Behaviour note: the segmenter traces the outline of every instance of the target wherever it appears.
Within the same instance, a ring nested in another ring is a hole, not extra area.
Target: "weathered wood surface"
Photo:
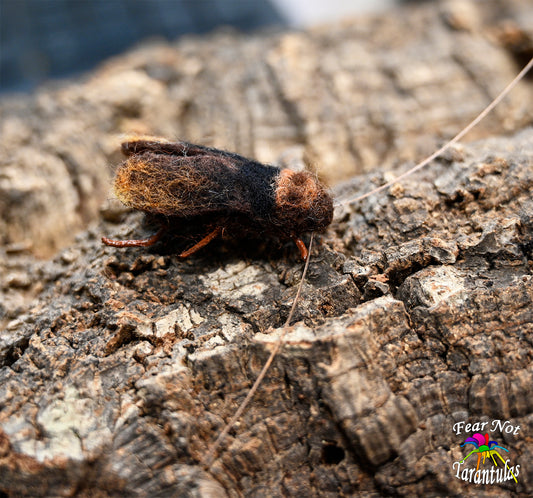
[[[423,173],[390,191],[338,212],[336,221],[315,248],[302,300],[285,346],[246,413],[226,442],[210,471],[203,466],[211,444],[243,399],[269,353],[293,299],[302,268],[294,248],[220,241],[190,260],[180,261],[169,246],[122,251],[101,246],[99,235],[124,236],[143,233],[142,216],[107,206],[102,219],[49,261],[38,261],[21,246],[23,232],[36,245],[51,248],[65,243],[62,238],[95,217],[103,195],[107,163],[117,161],[115,132],[135,130],[196,139],[270,160],[291,145],[300,144],[307,156],[330,167],[335,158],[346,171],[410,157],[469,117],[508,81],[517,69],[509,52],[491,36],[506,16],[496,14],[504,2],[487,3],[486,16],[462,18],[467,29],[456,31],[459,22],[442,13],[457,4],[401,12],[393,19],[383,18],[305,33],[241,38],[230,34],[181,42],[175,47],[146,48],[114,61],[90,80],[16,102],[3,102],[3,189],[4,236],[0,346],[0,492],[15,496],[145,496],[287,496],[357,494],[525,496],[533,494],[533,369],[532,365],[533,131],[458,147]],[[452,428],[456,421],[504,419],[522,427],[518,436],[490,434],[509,450],[512,465],[522,465],[517,483],[481,487],[456,479],[451,465],[466,454]],[[531,122],[531,83],[526,81],[480,133],[502,133]],[[388,175],[377,171],[337,188],[337,193],[365,192]],[[527,2],[505,2],[505,11],[518,24],[527,19]],[[49,241],[35,228],[47,233],[48,213],[55,228]],[[422,60],[432,60],[432,73],[422,69]],[[44,168],[49,176],[40,178],[35,167]],[[475,60],[471,46],[485,55]],[[365,80],[353,64],[363,64]],[[381,97],[369,96],[376,84]]]

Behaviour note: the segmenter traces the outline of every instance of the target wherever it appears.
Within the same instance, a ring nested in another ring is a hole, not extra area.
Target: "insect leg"
[[[300,238],[293,236],[293,240],[298,248],[300,252],[302,260],[306,260],[308,255],[308,252],[306,246],[302,240]]]
[[[163,226],[157,233],[150,237],[146,239],[120,240],[116,240],[110,239],[106,237],[102,237],[102,242],[108,246],[119,247],[146,247],[151,246],[156,243],[167,229]]]
[[[185,258],[191,255],[208,244],[222,233],[223,229],[222,227],[217,227],[211,232],[207,235],[201,240],[190,248],[182,252],[178,257]]]

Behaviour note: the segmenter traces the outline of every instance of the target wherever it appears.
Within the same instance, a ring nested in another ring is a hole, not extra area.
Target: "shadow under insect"
[[[143,219],[132,215],[130,219],[132,224],[131,234],[140,237],[140,241],[153,241],[152,243],[127,245],[123,247],[144,247],[148,253],[162,255],[177,255],[180,259],[185,259],[192,255],[196,258],[204,258],[223,261],[230,259],[269,259],[276,260],[282,258],[295,256],[293,242],[285,238],[274,235],[262,236],[253,231],[247,231],[246,219],[239,223],[236,216],[220,220],[224,228],[216,232],[213,238],[207,238],[214,232],[210,230],[212,223],[212,217],[207,216],[195,216],[187,218],[157,216],[149,213],[145,213]],[[113,246],[117,247],[114,242],[124,242],[111,240]],[[307,239],[303,236],[304,245]],[[104,242],[108,239],[103,236]]]
[[[185,231],[201,234],[195,242],[178,255],[183,258],[190,256],[221,236],[239,239],[277,239],[282,241],[292,239],[296,244],[303,259],[307,258],[307,250],[301,238],[303,233],[323,230],[331,223],[333,215],[333,201],[324,187],[313,174],[303,171],[297,172],[268,165],[228,152],[182,142],[169,142],[159,139],[136,139],[122,144],[122,150],[128,159],[117,169],[114,188],[117,197],[126,205],[145,212],[159,228],[155,234],[145,239],[115,240],[103,237],[104,244],[116,247],[149,247],[170,234],[183,235]]]

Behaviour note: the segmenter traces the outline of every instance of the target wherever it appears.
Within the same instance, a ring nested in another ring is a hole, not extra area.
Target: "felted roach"
[[[117,197],[126,205],[153,215],[162,227],[155,235],[147,239],[131,240],[113,240],[103,236],[102,241],[107,245],[117,247],[150,246],[157,242],[164,232],[185,223],[199,223],[204,226],[206,235],[197,243],[179,255],[184,258],[192,254],[223,233],[238,237],[271,237],[294,240],[304,260],[307,256],[307,250],[301,238],[302,233],[323,230],[331,223],[333,215],[333,201],[325,188],[312,173],[304,171],[297,172],[260,163],[233,153],[184,142],[170,142],[160,139],[137,139],[122,143],[122,151],[129,158],[117,169],[114,187]]]

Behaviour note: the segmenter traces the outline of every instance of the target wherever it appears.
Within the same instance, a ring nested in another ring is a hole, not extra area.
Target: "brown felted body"
[[[305,232],[325,229],[331,222],[333,214],[333,202],[326,190],[310,172],[294,172],[262,164],[235,154],[181,142],[168,142],[149,140],[138,140],[123,143],[123,151],[130,156],[117,170],[115,182],[115,194],[126,205],[169,220],[171,225],[176,225],[176,221],[202,220],[208,230],[232,228],[232,235],[261,235],[265,234],[283,239],[296,238]]]

